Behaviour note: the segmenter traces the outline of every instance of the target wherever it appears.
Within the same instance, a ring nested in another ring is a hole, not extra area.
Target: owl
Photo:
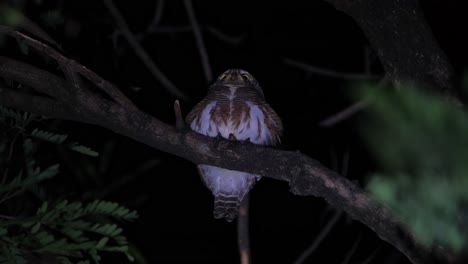
[[[212,137],[219,136],[230,140],[245,141],[261,145],[275,145],[279,143],[283,128],[280,118],[265,100],[263,92],[256,79],[246,71],[239,69],[230,69],[221,74],[210,87],[205,98],[198,103],[186,117],[186,121],[192,130],[204,135]],[[241,202],[256,182],[262,177],[258,175],[239,171],[230,170],[214,166],[199,164],[198,170],[205,185],[214,194],[214,209],[213,214],[216,219],[224,218],[230,223],[238,214]]]

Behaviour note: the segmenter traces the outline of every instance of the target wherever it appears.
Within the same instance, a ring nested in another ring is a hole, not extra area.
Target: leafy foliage
[[[408,85],[403,87],[398,91],[364,89],[368,93],[373,93],[374,100],[369,112],[369,116],[361,126],[362,133],[385,172],[373,176],[368,186],[372,194],[396,212],[410,228],[417,240],[428,246],[435,242],[441,243],[458,251],[467,246],[468,238],[467,230],[463,229],[462,216],[468,202],[468,136],[468,116],[460,107],[449,101],[436,96],[424,93]]]
[[[62,134],[57,134],[47,131],[42,130],[35,128],[31,134],[31,136],[56,144],[63,144],[66,140],[68,137],[68,135]],[[98,152],[97,152],[86,146],[84,146],[76,142],[72,142],[65,145],[72,150],[86,155],[95,157],[98,156]]]
[[[26,259],[25,253],[17,247],[21,245],[33,254],[55,255],[63,263],[73,263],[78,260],[84,261],[91,258],[96,264],[100,261],[99,251],[120,252],[126,254],[129,260],[133,262],[133,258],[129,253],[126,237],[122,235],[122,229],[113,223],[102,222],[99,217],[105,216],[117,219],[130,221],[137,218],[137,213],[115,203],[96,200],[86,205],[79,202],[70,202],[64,200],[51,207],[48,202],[44,202],[39,208],[35,216],[29,218],[17,220],[0,220],[0,238],[10,240],[15,243],[6,243],[2,248],[4,259],[0,258],[0,262],[6,261],[8,256],[20,259]],[[15,234],[12,239],[11,229]],[[16,252],[14,257],[10,252]]]
[[[41,183],[60,174],[60,164],[56,163],[41,168],[35,158],[36,154],[39,150],[39,142],[50,142],[90,156],[97,156],[98,153],[76,142],[67,143],[68,135],[54,133],[36,128],[29,133],[31,124],[41,119],[37,116],[8,109],[0,106],[0,127],[5,128],[1,130],[0,145],[0,169],[2,180],[0,187],[0,206],[2,213],[0,217],[0,263],[30,263],[37,259],[50,263],[100,263],[102,252],[119,252],[125,254],[130,262],[134,260],[129,251],[127,238],[123,234],[123,229],[115,222],[132,221],[138,217],[137,213],[115,202],[96,200],[86,203],[57,199],[44,199],[46,191],[41,188]],[[25,202],[28,193],[34,193],[38,199],[33,202],[35,209],[29,211],[27,206],[17,214],[6,215],[11,207],[18,207],[12,201],[16,199],[21,204]],[[21,152],[24,162],[19,163],[13,161],[15,155]],[[20,150],[16,145],[23,146]]]

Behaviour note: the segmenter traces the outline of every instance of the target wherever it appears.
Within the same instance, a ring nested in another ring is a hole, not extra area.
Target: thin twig
[[[175,123],[176,129],[181,130],[185,127],[185,123],[183,118],[182,115],[180,104],[178,100],[175,100],[174,105],[174,109],[176,122]]]
[[[205,78],[207,82],[211,82],[212,78],[212,73],[211,69],[208,55],[203,39],[200,28],[197,22],[195,14],[191,0],[184,0],[184,3],[190,23],[193,30],[194,35],[196,42],[197,47],[201,58],[202,67],[205,75]]]
[[[61,49],[54,39],[49,36],[38,24],[28,18],[28,17],[24,16],[22,12],[17,9],[4,4],[0,4],[0,17],[6,17],[9,15],[13,15],[17,18],[15,20],[16,22],[12,24],[8,23],[6,25],[19,29],[26,32],[34,37],[42,40],[54,45],[57,49]]]
[[[380,251],[381,247],[379,247],[373,251],[362,263],[359,264],[366,264],[371,263],[371,262],[376,256],[379,251]]]
[[[162,18],[162,16],[165,4],[165,0],[158,0],[156,5],[153,19],[147,29],[146,32],[151,32],[158,27],[159,24]]]
[[[131,101],[117,88],[115,86],[84,66],[80,64],[75,61],[64,56],[51,47],[45,44],[22,33],[0,25],[0,32],[3,32],[11,36],[24,41],[30,46],[36,49],[42,54],[44,54],[55,60],[61,64],[66,64],[71,66],[74,70],[82,75],[86,78],[104,91],[108,95],[118,103],[122,106],[125,106],[131,108],[135,107]]]
[[[111,194],[115,193],[119,190],[123,188],[127,185],[133,180],[135,180],[137,176],[142,175],[156,167],[160,163],[160,159],[150,159],[143,162],[137,166],[131,171],[124,174],[116,179],[109,185],[100,192],[96,193],[96,197],[101,198],[105,198]]]
[[[379,78],[381,76],[367,74],[353,73],[344,73],[318,67],[314,66],[301,62],[287,58],[283,58],[282,61],[287,65],[294,67],[299,68],[305,71],[325,76],[342,79],[357,80],[366,80]]]
[[[324,127],[330,127],[335,125],[349,118],[353,115],[360,111],[368,106],[370,102],[370,98],[366,97],[357,102],[354,103],[350,106],[342,110],[323,120],[319,123],[319,126]],[[386,84],[388,80],[389,80],[387,76],[385,76],[379,82],[376,86],[376,88],[380,88]]]
[[[5,169],[3,175],[3,177],[1,181],[1,185],[3,185],[5,184],[9,169],[9,165],[8,163],[10,162],[13,152],[16,141],[20,133],[19,132],[15,134],[10,144],[10,145],[7,157],[5,161]],[[1,90],[1,85],[0,88]]]
[[[318,247],[331,230],[341,217],[343,213],[342,211],[336,211],[333,216],[326,225],[321,231],[310,246],[304,250],[302,254],[296,259],[295,264],[299,264],[304,263],[304,262]]]
[[[347,119],[356,113],[367,107],[369,103],[368,100],[363,100],[356,102],[350,106],[336,113],[329,117],[328,117],[319,123],[319,126],[324,127],[330,127],[335,125]]]
[[[142,60],[143,64],[147,67],[150,72],[163,86],[170,93],[176,97],[183,100],[187,100],[187,96],[172,83],[162,72],[156,65],[153,61],[148,54],[139,43],[133,34],[125,21],[123,17],[114,4],[112,0],[103,0],[124,36],[138,57]]]
[[[239,247],[240,261],[241,264],[250,264],[251,262],[250,248],[249,229],[249,198],[250,200],[249,194],[247,194],[241,204],[237,221],[238,246]]]
[[[348,264],[358,247],[362,239],[362,233],[357,239],[352,246],[347,252],[345,256],[345,257],[341,263],[342,264]]]
[[[6,215],[0,215],[0,219],[1,218],[12,220],[16,218],[15,217]]]
[[[204,27],[200,26],[200,31],[206,31],[216,38],[222,41],[232,45],[236,45],[242,42],[245,38],[245,34],[238,36],[232,36],[227,34],[223,32],[219,29],[213,26],[206,26]],[[188,33],[192,31],[192,26],[189,25],[185,26],[163,26],[161,25],[146,32],[146,34],[152,33],[161,34]]]
[[[223,41],[232,45],[237,45],[242,42],[245,37],[245,34],[244,34],[240,36],[231,36],[223,32],[217,28],[213,26],[208,26],[207,25],[206,30],[210,33],[215,37],[222,41]]]

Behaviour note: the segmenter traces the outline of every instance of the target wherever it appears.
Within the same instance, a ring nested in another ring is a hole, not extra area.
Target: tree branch
[[[154,148],[174,155],[198,164],[205,164],[252,173],[287,182],[292,193],[303,196],[314,196],[323,198],[333,207],[343,210],[352,218],[363,223],[374,231],[382,239],[396,247],[414,263],[454,263],[447,254],[436,254],[430,249],[425,248],[416,242],[403,224],[386,208],[370,198],[364,190],[355,184],[311,158],[296,151],[284,151],[256,145],[220,139],[216,140],[191,131],[181,131],[174,127],[166,124],[134,107],[124,95],[113,85],[99,77],[98,79],[87,78],[115,100],[108,100],[101,94],[88,91],[77,97],[73,89],[64,89],[66,94],[63,98],[58,95],[56,83],[41,83],[39,78],[32,78],[25,80],[16,77],[15,81],[26,84],[37,89],[49,86],[45,89],[54,100],[46,101],[43,96],[33,94],[19,93],[12,88],[0,87],[0,104],[52,117],[78,121],[103,127],[143,143]],[[26,43],[58,61],[60,65],[64,62],[84,76],[97,76],[84,67],[54,51],[49,47],[18,32],[8,32],[12,36],[26,40]],[[30,66],[28,70],[31,75],[49,74]],[[12,77],[0,72],[0,76],[8,79]],[[53,77],[61,79],[58,83],[66,81],[58,77]],[[79,89],[88,89],[86,86]]]
[[[304,250],[301,254],[294,262],[294,264],[300,264],[304,263],[317,248],[322,242],[336,224],[338,221],[342,216],[342,211],[335,211],[332,217],[327,223],[321,230],[319,234],[316,237],[312,244]]]
[[[238,244],[240,259],[240,264],[250,264],[251,262],[250,246],[249,223],[249,204],[250,196],[248,193],[244,198],[244,199],[240,207],[239,214],[237,220],[237,226]]]
[[[304,70],[304,71],[313,73],[334,78],[354,80],[369,80],[373,79],[378,78],[380,77],[376,75],[367,74],[363,73],[345,73],[333,71],[334,70],[325,69],[311,65],[301,62],[287,58],[283,58],[282,60],[286,65],[298,68]]]
[[[209,59],[205,44],[204,43],[200,27],[197,22],[193,6],[191,0],[184,0],[184,3],[189,20],[193,31],[196,42],[197,47],[201,58],[202,66],[205,76],[206,82],[211,82],[212,78],[212,73],[209,61]]]
[[[150,72],[163,86],[170,93],[176,97],[186,101],[187,99],[186,95],[171,82],[156,65],[151,59],[147,52],[143,48],[139,43],[133,34],[125,21],[123,17],[115,6],[112,0],[103,0],[106,6],[109,10],[116,23],[121,30],[124,36],[137,55]]]
[[[350,16],[355,20],[366,36],[388,75],[394,83],[398,84],[404,81],[413,81],[426,86],[453,97],[455,93],[452,82],[453,70],[446,56],[439,46],[433,35],[417,0],[408,0],[404,1],[394,0],[363,0],[359,1],[339,0],[324,0]]]
[[[344,210],[350,217],[363,223],[373,230],[384,240],[392,244],[411,259],[415,263],[430,263],[431,254],[415,242],[400,222],[384,207],[372,200],[364,190],[340,175],[322,165],[315,160],[298,152],[285,151],[259,146],[225,140],[216,140],[191,131],[180,131],[137,109],[120,107],[117,103],[103,100],[97,93],[89,93],[80,100],[64,101],[63,103],[69,105],[69,109],[56,109],[49,107],[43,107],[39,104],[31,104],[31,100],[36,100],[36,95],[19,96],[17,101],[2,95],[6,91],[12,91],[6,87],[0,97],[0,103],[7,106],[61,119],[69,119],[100,126],[106,128],[155,148],[183,158],[197,164],[208,164],[234,170],[240,170],[288,182],[292,193],[303,196],[310,195],[324,198],[331,206]],[[37,82],[37,86],[43,85]]]

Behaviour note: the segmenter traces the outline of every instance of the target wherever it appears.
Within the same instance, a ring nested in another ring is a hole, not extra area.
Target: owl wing
[[[198,103],[189,113],[186,118],[186,122],[190,127],[193,130],[199,133],[204,135],[213,137],[217,135],[218,133],[216,126],[212,118],[212,114],[213,110],[216,105],[216,101],[206,100],[208,99],[204,99]]]
[[[265,117],[264,120],[264,124],[269,133],[269,135],[266,139],[264,144],[267,145],[271,145],[273,146],[278,144],[281,142],[281,138],[283,133],[283,127],[281,119],[279,117],[269,104],[265,103],[259,106],[262,111],[263,112]]]

